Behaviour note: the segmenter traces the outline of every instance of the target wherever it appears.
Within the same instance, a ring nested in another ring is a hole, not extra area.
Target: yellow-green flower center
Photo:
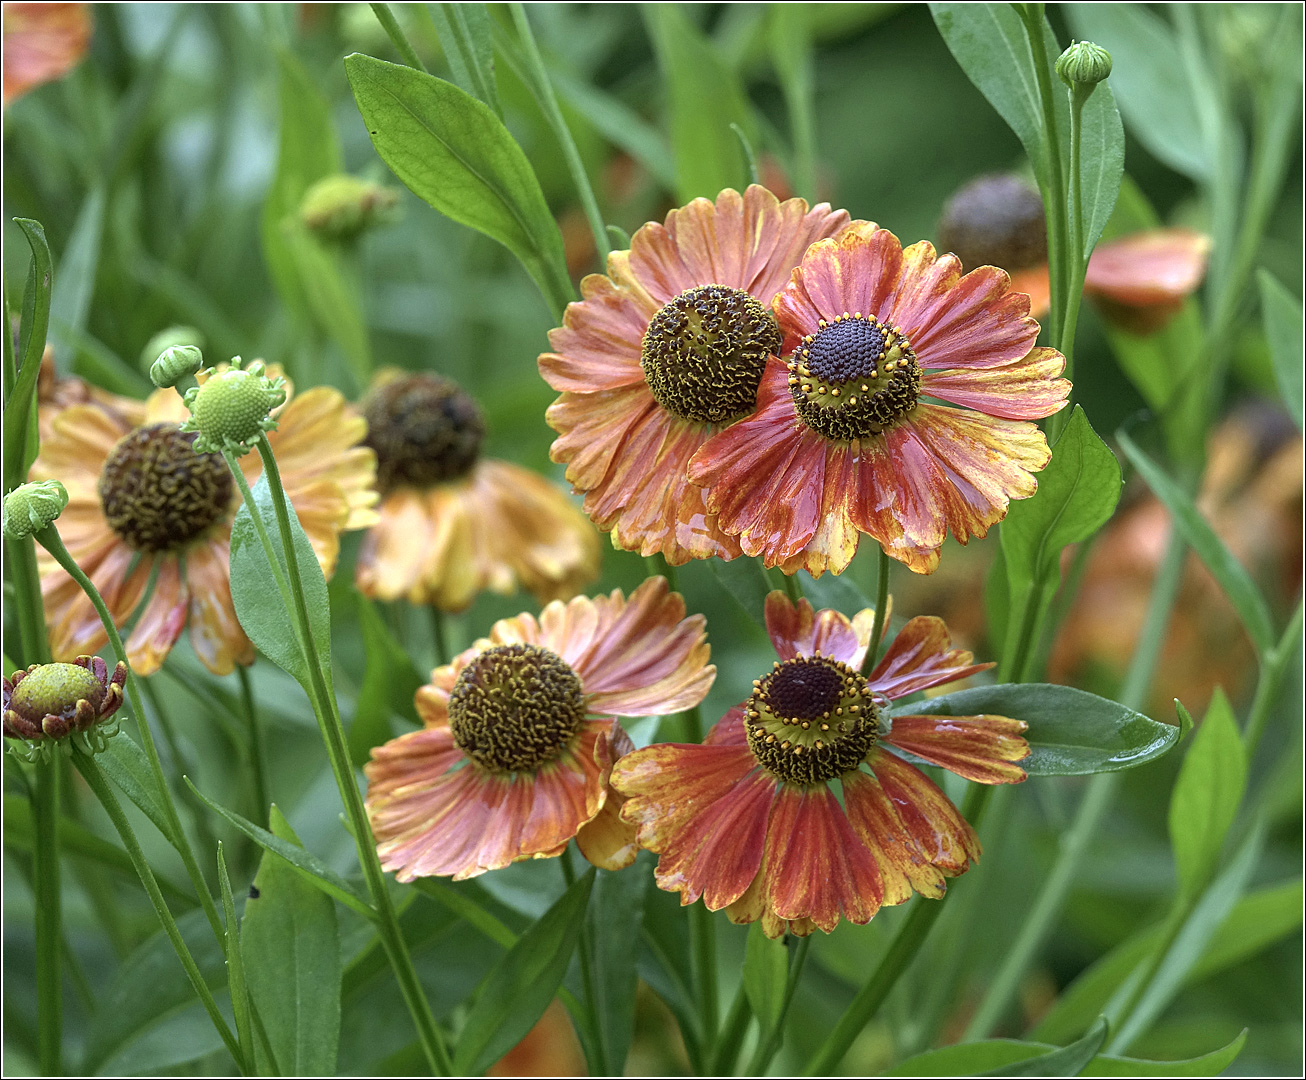
[[[31,670],[14,688],[7,707],[38,726],[47,715],[66,720],[73,716],[78,702],[85,699],[97,711],[105,695],[105,688],[91,671],[79,665],[67,663],[48,663]]]
[[[878,732],[878,712],[864,676],[842,662],[816,655],[774,664],[773,670],[754,684],[754,691],[745,705],[745,728],[749,747],[758,762],[783,781],[803,785],[825,782],[857,768],[874,746]]]
[[[520,644],[494,647],[481,653],[462,670],[451,692],[448,710],[455,745],[481,766],[495,772],[529,772],[557,758],[586,717],[585,697],[579,677],[565,661],[548,649],[533,645]]]
[[[232,367],[214,374],[204,382],[193,399],[192,412],[197,429],[207,441],[215,446],[247,444],[261,433],[272,408],[284,401],[285,392],[274,388],[269,380],[261,374]]]
[[[179,550],[199,538],[227,514],[232,498],[233,481],[221,454],[199,454],[193,448],[197,435],[180,431],[175,423],[157,423],[136,428],[116,445],[105,462],[98,487],[105,518],[116,534],[135,550],[148,554]]]
[[[476,463],[485,431],[481,410],[474,399],[450,380],[431,374],[412,374],[389,381],[372,392],[362,408],[369,427],[366,443],[377,453],[377,486],[383,494],[402,486],[425,488],[464,477]]]
[[[787,363],[790,388],[798,415],[812,429],[831,440],[852,440],[881,433],[916,406],[920,391],[921,371],[907,338],[895,327],[860,313],[840,315],[827,324],[823,319],[818,333],[805,337]]]
[[[677,295],[654,316],[643,338],[641,364],[647,384],[655,400],[678,419],[705,423],[723,423],[747,415],[755,409],[757,390],[769,355],[779,353],[782,337],[772,313],[747,292],[715,284],[695,288]]]

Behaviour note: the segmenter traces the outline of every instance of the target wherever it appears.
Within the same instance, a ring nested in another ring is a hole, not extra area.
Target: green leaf
[[[1061,685],[1026,683],[972,688],[918,702],[898,704],[893,714],[960,716],[994,714],[1025,721],[1029,726],[1025,736],[1031,747],[1031,755],[1018,764],[1032,775],[1077,775],[1131,768],[1161,756],[1177,742],[1180,730],[1175,726],[1159,723],[1120,704],[1077,689]]]
[[[803,569],[798,574],[801,592],[817,610],[828,609],[836,610],[850,617],[863,610],[873,609],[875,605],[857,586],[846,573],[841,575],[825,574],[818,578],[813,578]]]
[[[760,626],[765,626],[764,608],[767,595],[772,591],[772,587],[760,560],[742,555],[729,562],[717,559],[709,560],[708,565],[715,578],[750,618]]]
[[[341,965],[339,936],[334,905],[276,854],[264,854],[249,898],[246,902],[240,937],[247,966],[249,990],[265,1027],[277,1061],[268,1062],[260,1047],[259,1060],[261,1072],[274,1065],[282,1075],[334,1075],[340,1026]],[[282,840],[298,846],[298,839],[274,803],[269,816],[273,833]]]
[[[176,843],[167,811],[156,786],[153,772],[143,749],[125,731],[108,741],[104,750],[95,758],[101,769],[138,809],[142,811],[170,843]]]
[[[377,153],[410,189],[441,213],[502,243],[516,255],[558,315],[573,294],[566,272],[561,235],[526,156],[491,108],[449,82],[361,54],[352,54],[344,61],[353,92]]]
[[[486,977],[469,1012],[454,1057],[454,1074],[479,1074],[504,1055],[531,1029],[558,991],[577,942],[596,874],[593,868],[575,882],[542,917],[529,927]]]
[[[102,237],[104,232],[106,199],[103,187],[97,185],[90,190],[83,201],[67,244],[61,256],[59,282],[51,301],[50,318],[53,338],[60,351],[70,348],[69,333],[83,331],[94,293]]]
[[[1088,260],[1111,215],[1121,188],[1124,169],[1125,142],[1123,126],[1110,85],[1102,82],[1084,104],[1081,113],[1081,197],[1083,217],[1083,257]]]
[[[36,454],[35,434],[29,430],[35,422],[37,380],[48,328],[53,278],[51,257],[42,224],[31,219],[15,218],[15,222],[23,232],[33,256],[20,326],[21,340],[17,380],[3,409],[4,490],[8,491],[22,483]]]
[[[1063,1048],[1059,1048],[1034,1058],[997,1067],[982,1074],[988,1076],[1078,1076],[1097,1053],[1107,1038],[1108,1028],[1105,1019],[1099,1019],[1082,1038]]]
[[[223,845],[219,841],[217,849],[217,859],[220,889],[225,923],[225,949],[227,961],[228,981],[235,1022],[242,1054],[247,1063],[255,1061],[248,989],[245,979],[243,958],[241,952],[240,929],[236,916],[231,886],[224,856]]]
[[[375,920],[375,913],[368,903],[343,879],[318,858],[297,842],[291,842],[260,827],[208,798],[186,778],[186,783],[204,803],[267,851],[285,860],[314,887],[351,908],[370,920]]]
[[[971,1076],[983,1074],[994,1069],[1040,1057],[1058,1048],[1052,1045],[1005,1039],[994,1039],[943,1047],[918,1054],[901,1062],[885,1075],[892,1076],[915,1077]]]
[[[427,7],[435,23],[442,47],[456,83],[469,93],[483,101],[502,118],[502,112],[498,98],[493,59],[492,36],[492,20],[484,3],[430,3]]]
[[[623,871],[596,870],[592,899],[587,910],[593,959],[594,988],[596,1019],[603,1045],[603,1058],[611,1075],[623,1075],[634,1027],[637,981],[636,960],[638,951],[635,947],[644,913],[644,901],[652,875],[631,869]]]
[[[1180,722],[1180,740],[1186,737],[1194,728],[1195,724],[1187,708],[1176,698],[1174,702]]]
[[[390,714],[408,715],[413,707],[414,695],[424,681],[406,653],[394,638],[371,602],[360,593],[355,593],[363,642],[365,670],[348,736],[349,757],[356,767],[369,761],[369,750],[393,737]]]
[[[1217,863],[1225,837],[1236,815],[1246,785],[1247,769],[1246,753],[1230,706],[1222,689],[1217,687],[1204,718],[1191,742],[1174,787],[1169,809],[1169,829],[1181,894],[1192,897],[1203,888]]]
[[[235,517],[231,530],[230,572],[233,603],[242,628],[255,646],[302,685],[313,696],[309,667],[296,635],[291,613],[287,609],[247,506],[242,503]],[[326,582],[317,558],[292,506],[287,501],[291,531],[307,605],[310,629],[319,664],[329,681],[331,669],[330,612]],[[253,500],[272,539],[274,552],[283,574],[290,579],[281,545],[274,506],[266,475],[262,475],[252,489]]]
[[[1225,1047],[1194,1058],[1171,1061],[1151,1061],[1133,1058],[1101,1055],[1093,1059],[1079,1075],[1098,1077],[1137,1076],[1172,1077],[1218,1077],[1240,1055],[1249,1032],[1245,1029]]]
[[[1276,380],[1285,405],[1299,428],[1303,428],[1303,316],[1301,303],[1263,267],[1258,272],[1263,320],[1274,366]]]
[[[1245,568],[1237,561],[1198,510],[1190,497],[1155,464],[1133,441],[1126,432],[1119,431],[1116,438],[1129,460],[1143,477],[1153,492],[1168,508],[1180,533],[1216,579],[1236,610],[1259,652],[1266,653],[1276,645],[1268,607]]]
[[[222,1040],[204,1012],[168,938],[161,930],[140,944],[124,962],[113,979],[98,995],[97,1006],[85,1033],[86,1050],[79,1069],[88,1076],[101,1071],[104,1065],[122,1063],[136,1046],[194,1007],[199,1022],[178,1019],[193,1037],[193,1041],[173,1046],[170,1060],[160,1061],[153,1049],[146,1055],[155,1069],[196,1059],[222,1047]],[[224,956],[203,912],[196,909],[177,918],[177,927],[208,987],[222,986],[225,976]],[[117,1075],[128,1074],[112,1069],[107,1071]]]
[[[749,926],[742,977],[744,989],[753,1013],[758,1020],[763,1036],[769,1034],[778,1022],[782,1012],[789,967],[789,954],[784,938],[770,940],[762,930],[761,922]]]
[[[698,196],[714,199],[723,188],[745,189],[749,173],[741,146],[729,127],[736,123],[755,144],[755,127],[745,90],[737,74],[729,68],[712,43],[673,4],[661,3],[642,7],[667,92],[670,117],[670,140],[676,164],[678,202],[686,203]]]
[[[1138,4],[1078,4],[1067,5],[1063,9],[1076,37],[1092,41],[1111,52],[1113,60],[1111,82],[1131,131],[1155,157],[1184,175],[1199,181],[1210,176],[1214,166],[1187,80],[1182,76],[1185,66],[1174,35],[1164,19]]]

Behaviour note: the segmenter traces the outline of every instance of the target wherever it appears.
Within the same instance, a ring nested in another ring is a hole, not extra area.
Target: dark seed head
[[[940,250],[955,253],[967,272],[979,266],[991,264],[1013,273],[1047,261],[1046,221],[1040,194],[1018,177],[1010,174],[992,174],[979,177],[961,188],[947,203],[937,231]]]
[[[474,399],[449,379],[427,373],[417,373],[394,379],[373,390],[362,407],[369,428],[366,442],[377,454],[377,485],[383,495],[402,486],[424,488],[465,476],[477,462],[485,428],[481,411]]]

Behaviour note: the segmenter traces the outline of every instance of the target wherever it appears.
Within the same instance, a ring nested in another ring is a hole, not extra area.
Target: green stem
[[[702,1053],[705,1061],[712,1062],[719,1031],[719,1000],[715,926],[712,912],[707,909],[705,903],[696,903],[689,908],[689,922],[692,980],[698,996],[698,1009],[702,1030]]]
[[[1293,658],[1298,637],[1301,633],[1303,622],[1303,607],[1299,601],[1293,617],[1275,647],[1263,658],[1255,695],[1245,730],[1244,739],[1248,760],[1253,757],[1261,739],[1290,662]]]
[[[811,940],[809,936],[799,939],[792,957],[780,1012],[773,1027],[760,1043],[748,1067],[747,1073],[751,1076],[763,1076],[782,1043],[785,1021],[805,965]]]
[[[558,141],[593,235],[600,265],[606,267],[608,256],[611,250],[607,233],[592,186],[578,150],[560,109],[523,5],[513,2],[509,7],[525,53],[527,81],[550,127]]]
[[[786,594],[791,603],[796,607],[803,594],[795,575],[784,574],[783,572],[779,572],[779,576]]]
[[[271,801],[261,729],[249,669],[243,665],[237,664],[237,671],[240,684],[242,704],[248,726],[248,743],[251,767],[251,776],[256,811],[251,820],[266,828]]]
[[[706,1071],[708,1075],[719,1076],[733,1076],[738,1054],[752,1017],[751,1007],[742,981],[737,989],[723,1025],[714,1056]]]
[[[276,517],[293,603],[291,608],[310,678],[314,709],[351,828],[364,876],[378,917],[377,923],[384,947],[417,1030],[430,1067],[441,1075],[452,1074],[452,1063],[442,1037],[436,1025],[400,928],[379,860],[366,812],[349,760],[346,739],[335,698],[328,687],[313,639],[287,502],[276,460],[266,436],[261,435],[257,444]],[[246,484],[240,484],[250,515],[258,524],[262,515]],[[238,482],[243,480],[238,464],[228,458]],[[272,559],[272,566],[279,571],[276,560]]]
[[[832,1075],[849,1048],[863,1029],[874,1017],[901,975],[907,971],[948,899],[955,892],[955,885],[936,901],[918,897],[911,901],[911,908],[880,963],[845,1011],[831,1033],[805,1068],[804,1076]],[[961,814],[977,829],[993,790],[987,785],[971,784]]]
[[[885,550],[881,546],[878,557],[878,575],[874,619],[871,636],[861,668],[862,674],[868,676],[874,669],[879,658],[881,641],[884,631],[887,614],[891,560]]]
[[[1090,779],[1071,826],[1062,838],[1055,864],[1042,885],[1016,939],[961,1040],[970,1041],[987,1037],[1004,1017],[1030,964],[1055,924],[1086,851],[1114,797],[1120,779],[1117,773],[1100,773]],[[1167,626],[1182,577],[1186,547],[1178,532],[1173,529],[1154,585],[1143,627],[1120,694],[1122,703],[1137,710],[1144,702],[1156,667]]]
[[[239,1044],[220,1012],[166,904],[153,873],[122,809],[94,759],[79,748],[74,747],[73,759],[77,768],[99,801],[115,827],[149,897],[166,935],[173,946],[193,988],[203,1004],[214,1026],[243,1074],[248,1076],[253,1072],[242,1052]]]
[[[392,42],[406,65],[425,73],[429,73],[411,45],[387,4],[383,3],[371,3],[370,7]]]
[[[62,1076],[61,1056],[62,1034],[62,992],[61,959],[62,946],[61,893],[58,834],[59,780],[57,759],[36,764],[33,814],[35,831],[33,852],[34,882],[38,1035],[38,1059],[42,1076]]]
[[[10,582],[14,587],[21,651],[14,659],[25,664],[51,662],[34,540],[29,537],[20,540],[5,538],[4,545],[10,572]]]
[[[68,553],[54,525],[36,534],[36,538],[77,583],[93,604],[109,639],[115,658],[129,667],[126,693],[131,709],[137,720],[137,726],[169,829],[166,837],[178,853],[215,936],[221,945],[225,940],[225,930],[219,917],[213,897],[195,859],[189,840],[183,828],[153,740],[152,733],[140,695],[136,676],[131,674],[126,651],[117,627],[96,587]]]
[[[438,607],[430,606],[436,667],[450,664],[451,656],[448,644],[444,614]]]
[[[1068,216],[1069,220],[1069,248],[1065,260],[1069,280],[1060,336],[1060,350],[1065,358],[1064,377],[1073,383],[1075,337],[1086,269],[1087,258],[1084,252],[1081,161],[1082,112],[1084,103],[1096,87],[1076,85],[1070,92],[1071,131],[1071,149]],[[1050,418],[1048,432],[1050,442],[1056,442],[1071,413],[1071,402],[1068,398],[1066,407]]]
[[[598,1020],[598,1005],[594,965],[593,944],[589,918],[587,911],[582,919],[578,949],[578,957],[585,1003],[584,1012],[593,1059],[589,1063],[591,1076],[610,1076],[602,1028]],[[569,888],[576,882],[576,875],[572,859],[572,849],[570,845],[563,852],[561,863],[565,884]]]

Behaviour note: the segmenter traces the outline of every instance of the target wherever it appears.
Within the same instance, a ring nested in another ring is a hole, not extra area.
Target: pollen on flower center
[[[878,730],[878,712],[864,677],[845,663],[816,655],[774,664],[773,670],[754,684],[754,691],[745,705],[745,728],[749,747],[759,763],[783,781],[804,785],[824,782],[857,768],[875,744]]]
[[[788,361],[788,381],[798,415],[811,428],[831,440],[851,440],[881,433],[917,405],[922,372],[908,341],[897,327],[859,313],[838,315],[829,323],[822,319],[818,332],[805,337]]]
[[[580,726],[586,715],[585,698],[580,679],[569,665],[552,651],[535,645],[517,644],[493,647],[479,654],[460,674],[450,694],[448,712],[455,745],[479,764],[494,772],[532,771],[555,759]]]
[[[728,422],[753,412],[758,389],[768,355],[779,352],[783,338],[771,313],[748,292],[714,284],[693,288],[676,296],[653,317],[643,338],[641,360],[645,380],[655,400],[679,419],[708,423]]]
[[[464,477],[476,463],[485,431],[482,413],[475,400],[452,381],[433,374],[421,373],[399,377],[374,389],[362,408],[369,428],[365,443],[377,453],[377,485],[383,495],[403,485],[423,488]]]
[[[135,550],[148,554],[181,549],[198,538],[225,516],[232,500],[233,480],[220,453],[197,453],[193,448],[197,435],[183,432],[173,423],[158,423],[139,427],[123,438],[111,451],[103,467],[98,489],[105,518],[116,534]]]

